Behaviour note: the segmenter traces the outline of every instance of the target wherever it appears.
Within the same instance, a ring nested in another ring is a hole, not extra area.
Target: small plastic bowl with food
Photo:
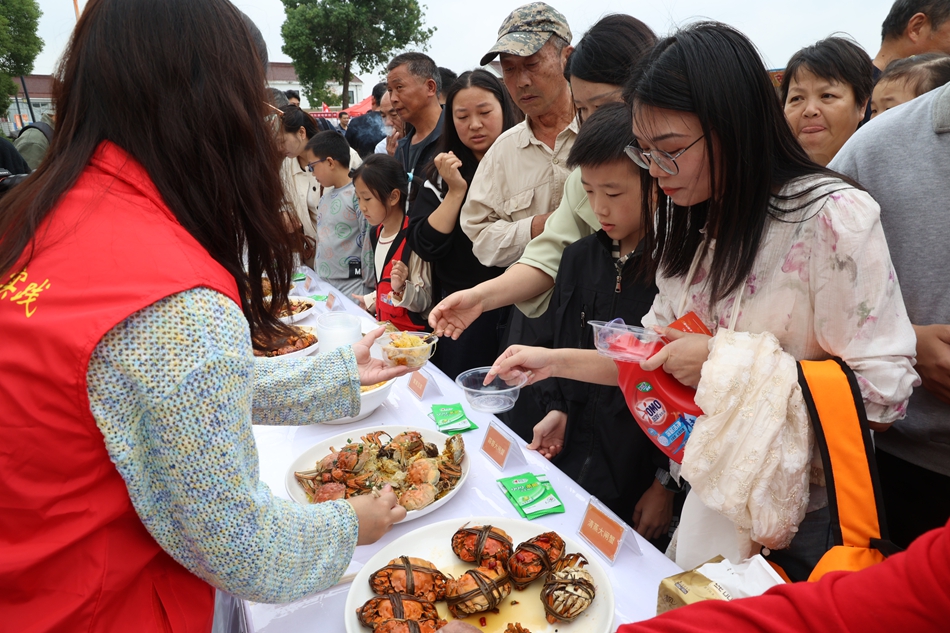
[[[500,413],[512,409],[519,396],[521,388],[526,384],[528,379],[527,375],[519,373],[515,379],[507,381],[497,376],[486,386],[484,382],[492,367],[479,367],[464,372],[458,375],[455,382],[461,387],[469,403],[475,410],[488,413]]]
[[[664,344],[663,337],[652,329],[636,326],[626,325],[622,319],[616,319],[610,322],[596,321],[587,321],[594,329],[594,344],[600,354],[616,360],[628,362],[639,362],[650,357],[662,348]]]
[[[318,349],[318,341],[315,328],[308,326],[291,326],[295,334],[284,338],[274,345],[269,345],[270,349],[266,351],[254,349],[254,356],[276,361],[291,358],[311,355],[316,353]]]
[[[390,366],[405,366],[415,369],[420,368],[426,364],[435,351],[438,338],[435,334],[420,332],[400,332],[383,335],[390,337],[390,341],[381,345],[384,357]]]
[[[280,320],[287,324],[293,324],[301,321],[316,310],[317,306],[317,302],[309,297],[297,296],[290,296],[287,303],[279,309],[277,315]]]

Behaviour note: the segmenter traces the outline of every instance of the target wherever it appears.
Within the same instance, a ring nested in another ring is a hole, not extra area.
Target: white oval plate
[[[355,416],[345,417],[333,420],[325,421],[321,424],[334,425],[343,425],[362,420],[372,414],[388,397],[388,396],[396,379],[392,379],[381,386],[370,391],[365,392],[361,392],[361,408],[359,414]]]
[[[288,297],[288,301],[292,301],[294,300],[310,304],[310,307],[299,313],[290,315],[285,317],[279,317],[279,320],[287,324],[293,324],[301,322],[308,316],[317,310],[318,303],[310,297],[292,295]]]
[[[435,444],[441,452],[448,436],[436,430],[404,426],[372,426],[352,430],[330,438],[309,448],[290,464],[285,477],[285,488],[293,500],[302,505],[312,505],[294,476],[295,472],[313,469],[318,460],[329,454],[331,445],[338,449],[348,443],[347,438],[358,443],[361,437],[376,431],[384,431],[394,437],[398,434],[407,431],[418,431],[424,440]],[[404,521],[412,521],[428,514],[449,502],[463,486],[470,472],[471,462],[468,453],[473,448],[466,444],[466,452],[461,465],[463,474],[456,486],[440,499],[419,510],[409,511]]]
[[[361,626],[355,611],[375,595],[369,587],[369,578],[374,572],[386,566],[391,560],[403,555],[417,557],[430,561],[442,572],[456,576],[476,566],[461,561],[452,551],[451,539],[455,532],[464,525],[490,525],[501,528],[511,537],[514,546],[528,539],[550,530],[538,522],[496,517],[455,518],[422,527],[397,539],[379,551],[358,572],[348,593],[345,608],[345,624],[347,633],[366,633],[367,629]],[[566,553],[582,553],[590,563],[585,567],[593,577],[596,589],[596,596],[590,607],[573,622],[552,624],[547,622],[544,609],[540,601],[541,581],[536,581],[522,591],[513,590],[500,607],[500,613],[487,613],[470,616],[464,620],[478,627],[485,633],[503,633],[508,623],[519,622],[533,633],[608,633],[613,631],[614,598],[609,579],[591,547],[559,533],[565,542]],[[444,601],[436,603],[442,617],[451,621],[446,604]],[[479,617],[486,617],[486,627],[479,626]],[[513,599],[518,605],[510,604]]]
[[[279,361],[290,358],[314,355],[318,352],[319,348],[319,340],[308,347],[283,355],[270,357],[262,356],[254,357],[257,359],[262,359],[266,361],[278,362]],[[297,325],[296,327],[306,331],[316,336],[316,328],[312,326]]]

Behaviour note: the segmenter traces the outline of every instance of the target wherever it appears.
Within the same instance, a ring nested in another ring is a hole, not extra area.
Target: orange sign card
[[[504,470],[507,461],[511,450],[512,440],[510,439],[496,427],[494,423],[490,423],[481,449],[500,469]]]
[[[417,371],[411,374],[409,382],[409,390],[420,399],[423,399],[425,391],[429,381],[427,377],[420,371]]]
[[[334,305],[336,300],[336,296],[331,292],[327,298],[326,305],[328,309],[332,309]]]
[[[591,501],[587,507],[579,532],[590,544],[612,563],[617,557],[623,540],[625,528],[623,524],[610,517]]]

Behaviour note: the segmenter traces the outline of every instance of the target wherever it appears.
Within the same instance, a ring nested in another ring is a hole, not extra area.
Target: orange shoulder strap
[[[854,374],[846,364],[837,358],[823,361],[803,361],[798,363],[799,381],[812,423],[824,466],[833,535],[836,547],[826,554],[809,580],[815,580],[828,571],[864,568],[899,550],[889,540],[871,435],[861,394]]]

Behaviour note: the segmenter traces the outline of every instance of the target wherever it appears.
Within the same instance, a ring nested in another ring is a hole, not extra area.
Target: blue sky
[[[874,57],[880,44],[880,26],[891,5],[891,0],[802,0],[781,2],[741,0],[625,0],[552,0],[550,4],[565,14],[572,28],[575,43],[592,24],[607,13],[629,13],[641,19],[662,35],[679,25],[701,17],[716,19],[731,24],[747,34],[760,49],[769,67],[783,67],[788,58],[798,49],[835,32],[845,32],[854,37]],[[475,67],[480,56],[492,45],[499,26],[507,14],[520,3],[516,0],[424,0],[427,25],[438,27],[427,52],[440,64],[459,72]],[[72,0],[38,0],[44,14],[40,23],[40,35],[47,44],[36,62],[34,72],[44,74],[51,72],[67,41],[75,20]],[[284,18],[281,0],[236,0],[235,4],[249,15],[264,33],[272,61],[290,61],[281,51],[280,28]],[[358,74],[368,83],[374,83],[378,69]]]

